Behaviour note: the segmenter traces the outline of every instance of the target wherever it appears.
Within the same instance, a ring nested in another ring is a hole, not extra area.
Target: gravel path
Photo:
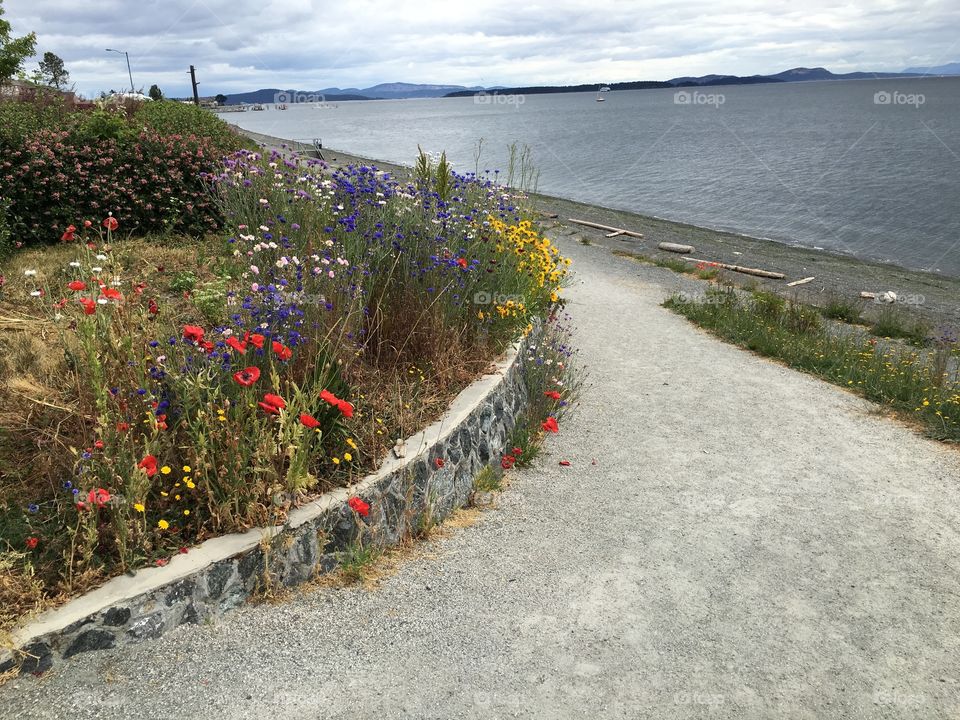
[[[75,658],[41,679],[23,678],[0,688],[2,718],[438,718],[955,718],[960,716],[960,543],[957,495],[958,455],[877,414],[871,405],[841,390],[718,342],[658,305],[684,278],[565,240],[562,247],[575,261],[577,284],[568,294],[590,380],[581,405],[563,424],[534,469],[516,473],[514,484],[477,524],[431,543],[377,589],[324,589],[276,606],[242,608],[215,625],[181,628],[154,642]]]

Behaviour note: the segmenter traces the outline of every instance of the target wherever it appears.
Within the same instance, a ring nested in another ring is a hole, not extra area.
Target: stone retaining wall
[[[78,654],[157,638],[171,628],[216,617],[240,605],[268,583],[291,587],[336,568],[338,553],[358,542],[389,546],[414,535],[423,525],[438,522],[470,500],[476,473],[502,456],[517,418],[528,398],[521,371],[526,340],[507,353],[494,372],[483,377],[459,394],[441,420],[406,441],[407,455],[401,459],[390,456],[377,472],[349,488],[337,489],[290,513],[286,525],[214,538],[172,559],[167,566],[141,569],[136,575],[113,578],[103,586],[45,614],[13,634],[14,645],[22,652],[0,654],[0,674],[20,665],[21,673],[46,671],[57,661]],[[370,504],[370,516],[361,520],[345,503],[356,494]]]

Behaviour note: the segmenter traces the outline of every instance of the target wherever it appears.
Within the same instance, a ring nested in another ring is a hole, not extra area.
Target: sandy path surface
[[[589,381],[581,403],[532,469],[516,473],[512,486],[477,524],[429,544],[376,590],[326,588],[275,606],[243,608],[214,625],[180,628],[153,642],[75,658],[42,678],[23,678],[0,688],[0,718],[506,718],[960,718],[960,513],[958,507],[959,454],[878,415],[869,402],[715,340],[658,305],[684,278],[609,255],[606,250],[561,240],[578,273],[568,294]]]

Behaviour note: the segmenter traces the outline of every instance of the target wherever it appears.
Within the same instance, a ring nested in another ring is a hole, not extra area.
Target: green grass
[[[857,302],[848,298],[837,295],[829,298],[821,313],[828,319],[836,320],[851,324],[859,324],[861,321],[861,314]]]
[[[869,332],[878,337],[889,338],[901,338],[914,345],[923,346],[927,341],[930,329],[925,323],[909,316],[902,311],[892,306],[883,308],[875,318]]]
[[[710,288],[704,301],[695,301],[683,296],[675,296],[664,302],[665,306],[728,341],[763,355],[779,359],[791,366],[851,390],[921,423],[931,437],[952,442],[960,442],[960,379],[955,363],[945,362],[945,358],[960,356],[956,343],[924,351],[878,346],[876,341],[853,335],[832,333],[820,323],[819,313],[812,307],[788,301],[770,293],[755,293],[745,298],[733,290]]]
[[[488,465],[482,468],[475,477],[473,483],[474,492],[496,492],[501,490],[503,486],[502,475],[496,472],[493,467]]]
[[[365,546],[358,542],[349,546],[339,554],[340,571],[347,582],[363,583],[370,573],[372,567],[384,552],[380,547],[372,545]]]

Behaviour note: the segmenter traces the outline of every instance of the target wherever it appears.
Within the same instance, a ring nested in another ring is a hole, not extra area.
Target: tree
[[[149,97],[154,101],[158,101],[163,99],[163,94],[157,84],[152,84],[148,92]]]
[[[5,84],[21,70],[24,60],[34,54],[36,39],[36,35],[32,32],[20,38],[10,38],[11,24],[1,18],[4,13],[2,6],[2,0],[0,0],[0,85]]]
[[[222,94],[217,94],[215,97],[215,101],[218,106],[222,106],[226,104],[228,97]]]
[[[42,59],[39,64],[39,68],[41,77],[45,83],[58,89],[64,88],[67,84],[69,80],[69,73],[65,69],[63,60],[53,52],[45,52]]]

